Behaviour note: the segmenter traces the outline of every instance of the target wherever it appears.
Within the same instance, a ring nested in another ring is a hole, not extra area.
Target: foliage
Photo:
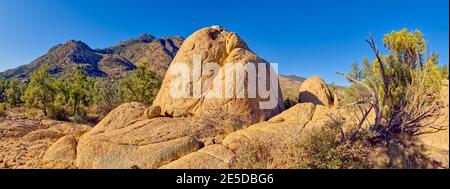
[[[354,78],[358,80],[361,80],[362,78],[362,72],[359,67],[358,62],[353,62],[353,64],[351,66],[351,72],[348,74],[353,78]]]
[[[0,117],[4,117],[8,115],[7,114],[6,112],[8,108],[8,104],[0,102]]]
[[[366,57],[364,57],[362,61],[362,68],[361,72],[362,76],[361,74],[363,80],[369,80],[372,76],[372,66],[368,58]]]
[[[92,91],[94,82],[87,77],[87,76],[81,69],[77,69],[73,75],[69,78],[67,83],[66,83],[69,101],[72,106],[72,115],[75,115],[80,105],[88,106],[92,104],[93,102],[93,95]]]
[[[56,120],[63,121],[67,121],[69,117],[69,113],[70,114],[67,110],[65,106],[55,101],[55,102],[48,105],[47,110],[47,117]]]
[[[25,114],[28,118],[35,119],[37,117],[38,113],[36,109],[34,108],[28,108],[25,110]]]
[[[23,99],[27,108],[35,108],[43,110],[45,116],[48,116],[48,110],[51,104],[55,101],[56,93],[55,88],[53,85],[53,80],[49,74],[48,67],[43,67],[39,69],[39,70],[32,74],[30,82],[24,94]]]
[[[297,103],[298,102],[289,98],[287,98],[284,102],[285,109],[288,109],[296,105]]]
[[[8,83],[8,87],[5,92],[7,101],[10,105],[10,106],[15,107],[19,106],[22,102],[21,97],[22,97],[24,92],[25,92],[26,86],[25,84],[17,79],[10,79]]]
[[[7,81],[5,79],[1,78],[0,79],[0,103],[5,102],[6,102],[6,92],[7,88],[8,84],[7,86]]]
[[[79,106],[75,112],[74,117],[74,121],[78,123],[85,123],[89,120],[89,116],[88,116],[86,111],[82,108],[80,107]]]
[[[363,159],[367,152],[362,144],[357,144],[341,143],[339,130],[334,126],[330,125],[326,125],[322,127],[313,129],[310,135],[306,135],[305,140],[295,140],[289,143],[286,151],[287,161],[291,168],[297,168],[328,169],[344,169],[367,168],[367,160]]]
[[[438,100],[441,88],[441,81],[442,77],[438,65],[438,55],[434,53],[428,57],[424,58],[425,43],[421,32],[417,30],[412,33],[405,29],[398,32],[394,31],[384,37],[384,44],[390,53],[384,56],[380,54],[373,39],[366,40],[375,54],[376,58],[369,67],[368,60],[363,61],[363,82],[350,75],[346,75],[354,84],[348,92],[353,94],[357,102],[369,104],[376,114],[373,127],[375,137],[381,136],[388,138],[398,133],[415,134],[420,133],[421,128],[434,128],[433,123],[426,120],[431,117],[436,117],[440,106]]]
[[[104,81],[97,81],[95,84],[95,88],[97,91],[97,95],[94,95],[94,103],[96,106],[101,117],[104,116],[118,106],[119,106],[122,101],[122,97],[117,83],[115,83],[113,79],[108,79]]]
[[[341,123],[337,122],[332,122],[321,127],[317,127],[310,131],[302,134],[298,137],[294,137],[288,140],[282,145],[276,147],[269,143],[262,141],[252,141],[248,142],[236,150],[236,158],[232,167],[238,168],[257,169],[289,168],[287,169],[346,169],[369,168],[368,157],[370,147],[365,146],[363,143],[346,143],[341,141],[341,135],[339,129]]]
[[[134,70],[130,77],[120,80],[120,91],[124,98],[124,102],[130,102],[134,101],[143,103],[147,105],[151,105],[161,85],[161,81],[154,72],[152,72],[146,64],[140,64],[136,70]]]
[[[448,64],[446,64],[441,67],[440,68],[440,73],[443,79],[449,79],[449,69]]]

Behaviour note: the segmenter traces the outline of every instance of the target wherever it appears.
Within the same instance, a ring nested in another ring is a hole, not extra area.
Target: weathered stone
[[[22,138],[25,140],[32,141],[45,139],[56,140],[62,137],[62,136],[71,135],[79,136],[92,129],[91,128],[91,127],[87,125],[74,124],[74,123],[61,122],[61,123],[52,126],[46,129],[40,129],[29,133]]]
[[[321,105],[326,106],[332,108],[332,107],[336,107],[338,99],[336,97],[331,91],[323,80],[319,77],[313,77],[305,80],[302,84],[299,91],[299,102],[301,103],[308,102],[312,103],[316,105]]]
[[[72,163],[76,158],[77,137],[73,135],[69,135],[61,138],[51,145],[49,149],[47,149],[44,155],[44,160],[48,161],[57,162]]]
[[[160,117],[152,119],[148,119],[143,115],[144,109],[144,105],[137,103],[129,103],[121,106],[106,116],[103,121],[96,126],[89,132],[81,136],[78,144],[76,165],[80,168],[130,168],[134,166],[141,168],[157,168],[199,149],[204,145],[196,139],[210,136],[216,132],[211,124],[206,124],[192,119],[180,118]]]
[[[222,73],[222,77],[218,77],[218,74],[208,75],[203,75],[199,78],[190,78],[193,80],[186,86],[189,94],[194,95],[194,85],[202,87],[204,96],[214,96],[214,83],[220,83],[223,90],[225,86],[238,87],[242,87],[246,91],[249,87],[246,79],[238,83],[228,80],[224,77],[233,75],[232,69],[225,69],[225,64],[230,63],[245,66],[249,64],[263,63],[269,68],[269,64],[252,52],[241,38],[237,34],[230,32],[223,28],[216,26],[201,29],[195,32],[185,40],[179,51],[175,57],[163,81],[161,89],[156,98],[154,104],[160,106],[163,114],[175,117],[189,116],[191,115],[205,118],[221,116],[224,117],[234,117],[246,124],[251,124],[266,120],[281,112],[284,108],[282,101],[282,96],[280,88],[275,88],[271,87],[268,81],[266,87],[274,97],[276,92],[279,98],[274,100],[276,104],[273,108],[267,109],[261,109],[259,102],[263,102],[268,100],[259,97],[253,98],[246,98],[227,97],[222,93],[216,98],[204,98],[197,97],[191,98],[184,98],[172,97],[171,92],[173,82],[177,81],[179,76],[171,74],[172,70],[176,68],[176,63],[186,65],[192,75],[194,67],[193,57],[200,55],[201,59],[200,63],[202,67],[209,63],[215,63],[220,66],[219,73]],[[269,69],[266,69],[266,75],[269,76]],[[247,74],[247,69],[244,73]]]
[[[158,106],[151,106],[151,107],[145,110],[145,115],[146,115],[148,119],[152,119],[160,116],[161,114],[161,108]]]
[[[234,153],[222,145],[213,145],[203,148],[198,151],[185,156],[160,168],[167,169],[225,169],[229,169],[231,164],[234,157]]]

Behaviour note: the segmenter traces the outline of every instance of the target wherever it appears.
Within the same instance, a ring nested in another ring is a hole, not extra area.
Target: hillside
[[[92,49],[82,41],[70,40],[65,43],[56,45],[45,54],[29,64],[5,71],[0,73],[0,77],[8,79],[13,78],[28,79],[31,73],[35,71],[39,68],[45,65],[49,66],[52,74],[62,77],[73,72],[77,67],[82,68],[86,74],[92,77],[105,77],[109,76],[116,77],[123,77],[138,65],[147,62],[151,68],[162,78],[168,66],[172,59],[176,54],[184,39],[180,36],[156,38],[148,34],[143,35],[121,42],[114,46],[102,49]]]

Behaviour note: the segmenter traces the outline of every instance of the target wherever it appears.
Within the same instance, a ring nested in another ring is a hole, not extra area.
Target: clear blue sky
[[[449,62],[449,0],[404,0],[398,1],[394,0],[316,1],[245,1],[225,0],[183,1],[84,0],[0,0],[0,71],[29,63],[55,45],[71,39],[82,40],[93,48],[107,47],[126,39],[147,33],[158,36],[180,35],[186,37],[191,33],[200,28],[213,25],[220,25],[238,33],[258,55],[272,62],[279,63],[280,74],[294,74],[306,77],[318,75],[324,78],[327,82],[346,83],[345,79],[335,74],[336,71],[348,72],[350,64],[355,61],[360,61],[364,56],[373,57],[371,52],[363,41],[371,32],[380,43],[384,34],[404,28],[421,30],[426,38],[431,44],[431,50],[441,53],[441,64]]]

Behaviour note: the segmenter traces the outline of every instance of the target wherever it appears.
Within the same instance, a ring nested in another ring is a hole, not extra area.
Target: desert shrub
[[[6,112],[8,108],[8,104],[4,103],[0,103],[0,117],[4,117],[8,115],[7,114]]]
[[[434,129],[438,130],[443,129],[442,126],[436,125],[428,118],[437,117],[442,104],[439,102],[442,79],[442,74],[438,67],[439,58],[438,54],[433,53],[429,56],[425,57],[426,44],[421,32],[417,30],[412,32],[405,29],[399,31],[394,31],[384,37],[383,44],[388,50],[388,54],[382,55],[376,45],[375,41],[372,37],[366,41],[374,53],[376,58],[372,64],[365,63],[363,66],[363,81],[353,77],[350,73],[346,77],[361,89],[355,90],[355,95],[360,103],[370,105],[370,110],[375,111],[375,119],[371,120],[373,135],[372,139],[377,140],[388,140],[398,134],[406,134],[413,135],[420,134],[423,129]]]
[[[277,154],[276,148],[274,148],[269,144],[262,142],[251,141],[241,146],[236,152],[236,157],[232,166],[232,167],[240,169],[269,169],[276,168],[274,164],[274,158]]]
[[[366,168],[369,166],[365,158],[367,155],[366,147],[360,143],[352,143],[342,142],[340,139],[340,133],[338,129],[329,125],[327,125],[320,128],[313,129],[310,134],[305,136],[304,140],[293,140],[288,143],[285,150],[283,150],[285,165],[289,168],[312,169],[353,169]]]
[[[5,79],[1,78],[0,79],[0,103],[5,102],[6,102],[6,97],[7,81]]]
[[[37,109],[33,108],[26,108],[25,110],[25,114],[28,118],[33,119],[35,119],[38,114],[37,111]]]
[[[321,127],[315,128],[310,131],[300,131],[308,133],[303,133],[294,138],[288,140],[278,146],[269,143],[258,141],[253,141],[239,147],[236,151],[236,157],[233,166],[234,168],[255,169],[273,169],[271,168],[296,169],[351,169],[370,168],[369,160],[371,145],[361,141],[342,141],[341,134],[339,128],[343,125],[334,125],[343,123],[339,122],[331,122]]]
[[[441,67],[440,68],[440,72],[443,79],[449,79],[449,69],[448,64],[446,64]]]
[[[96,111],[97,114],[101,117],[103,117],[107,115],[107,114],[118,106],[119,106],[122,101],[122,97],[117,83],[115,83],[113,79],[108,79],[104,81],[98,81],[95,83],[95,87],[97,90],[97,95],[94,95],[94,103]]]
[[[83,108],[79,107],[78,107],[73,117],[75,122],[78,123],[85,123],[89,121],[89,117],[87,113]]]
[[[48,117],[55,120],[64,121],[68,120],[70,114],[64,106],[60,104],[56,103],[52,104],[50,104],[47,108],[47,117]]]
[[[297,103],[298,102],[289,98],[287,98],[284,102],[285,109],[288,109],[296,105]]]
[[[12,107],[17,107],[24,102],[21,99],[22,96],[25,91],[26,87],[25,83],[22,82],[17,79],[12,79],[10,80],[9,80],[7,89],[6,89],[5,93],[7,101]]]

